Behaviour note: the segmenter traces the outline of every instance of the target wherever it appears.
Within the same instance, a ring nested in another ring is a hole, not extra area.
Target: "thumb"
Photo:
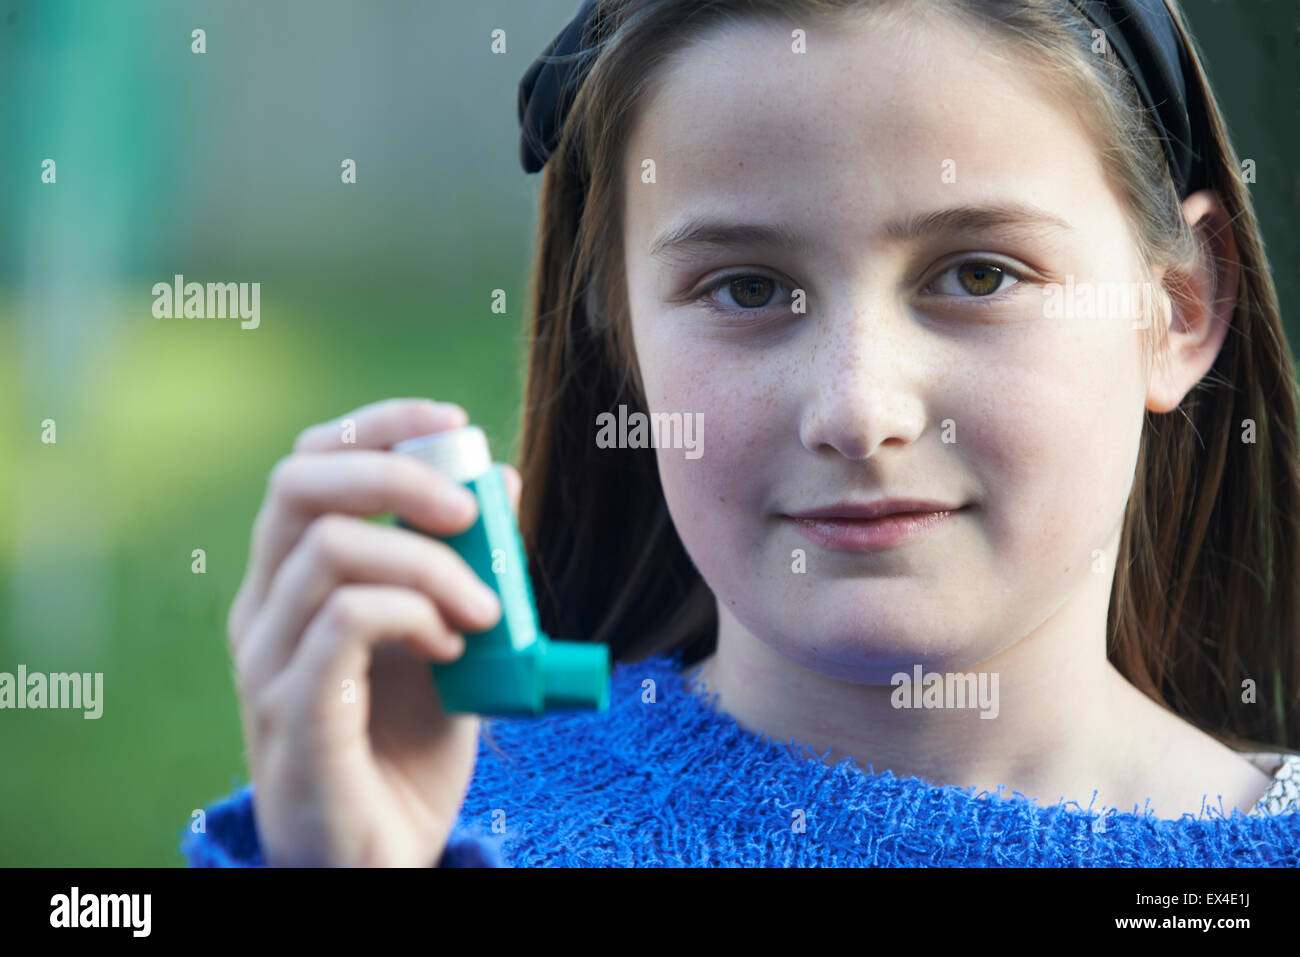
[[[511,464],[503,464],[503,469],[508,496],[512,507],[517,517],[522,484],[521,476]]]

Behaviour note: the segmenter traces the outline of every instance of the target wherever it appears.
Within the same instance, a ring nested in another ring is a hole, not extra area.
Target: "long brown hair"
[[[632,661],[676,649],[688,665],[714,650],[717,623],[714,597],[695,568],[669,517],[653,449],[598,449],[594,440],[597,416],[620,406],[647,412],[629,329],[623,257],[623,151],[637,106],[689,39],[713,25],[757,17],[833,21],[836,17],[936,13],[986,31],[995,49],[1072,94],[1126,210],[1144,267],[1189,265],[1206,254],[1185,219],[1159,140],[1114,52],[1093,53],[1091,27],[1065,0],[611,0],[601,4],[597,32],[601,46],[543,174],[537,257],[530,292],[529,351],[518,466],[524,481],[519,515],[544,630],[552,636],[609,643],[614,661]],[[1191,54],[1190,84],[1199,85],[1213,141],[1207,149],[1210,183],[1227,209],[1239,258],[1238,296],[1230,330],[1210,373],[1168,414],[1147,413],[1123,528],[1108,618],[1108,658],[1142,692],[1226,744],[1250,751],[1300,746],[1300,555],[1300,481],[1295,374],[1256,218],[1199,52],[1175,1],[1167,1]],[[1149,362],[1165,329],[1153,322],[1142,346]],[[1240,441],[1246,419],[1254,423],[1255,444]],[[1242,701],[1247,679],[1256,685],[1258,702]]]

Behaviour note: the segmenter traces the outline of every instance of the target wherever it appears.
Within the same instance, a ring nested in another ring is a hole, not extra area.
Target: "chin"
[[[882,605],[879,601],[824,601],[819,604],[807,598],[800,604],[787,605],[779,615],[780,622],[773,634],[773,648],[810,670],[856,682],[886,684],[899,671],[910,673],[914,665],[921,664],[928,670],[955,671],[984,659],[978,640],[970,630],[954,631],[951,613],[937,602]]]
[[[931,584],[912,579],[839,579],[820,583],[808,592],[799,608],[800,617],[818,622],[818,634],[856,635],[875,644],[880,642],[902,644],[912,648],[919,642],[930,641],[953,628],[954,610],[959,607],[952,597],[937,591]]]

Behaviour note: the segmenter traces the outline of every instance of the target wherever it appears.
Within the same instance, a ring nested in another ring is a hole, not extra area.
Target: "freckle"
[[[720,496],[720,502],[721,502],[725,503],[726,499],[725,500],[725,496]]]
[[[739,161],[738,164],[738,166],[743,167],[743,161]]]

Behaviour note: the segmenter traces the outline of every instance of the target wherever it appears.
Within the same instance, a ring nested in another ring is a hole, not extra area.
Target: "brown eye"
[[[1002,280],[1004,270],[990,263],[972,262],[962,263],[957,272],[957,277],[963,288],[973,295],[978,296],[986,296],[998,290]]]
[[[735,302],[743,308],[760,308],[768,304],[771,300],[774,283],[770,279],[760,276],[749,276],[737,278],[731,281],[728,288]]]
[[[792,308],[794,291],[784,281],[757,273],[720,277],[700,295],[696,301],[715,313],[730,319],[757,319],[760,314],[770,316],[784,304],[786,308]]]
[[[954,301],[980,299],[988,299],[992,302],[1000,303],[1025,291],[1018,288],[1027,282],[1025,277],[1016,269],[987,260],[969,259],[956,262],[944,269],[923,292],[934,293]]]

